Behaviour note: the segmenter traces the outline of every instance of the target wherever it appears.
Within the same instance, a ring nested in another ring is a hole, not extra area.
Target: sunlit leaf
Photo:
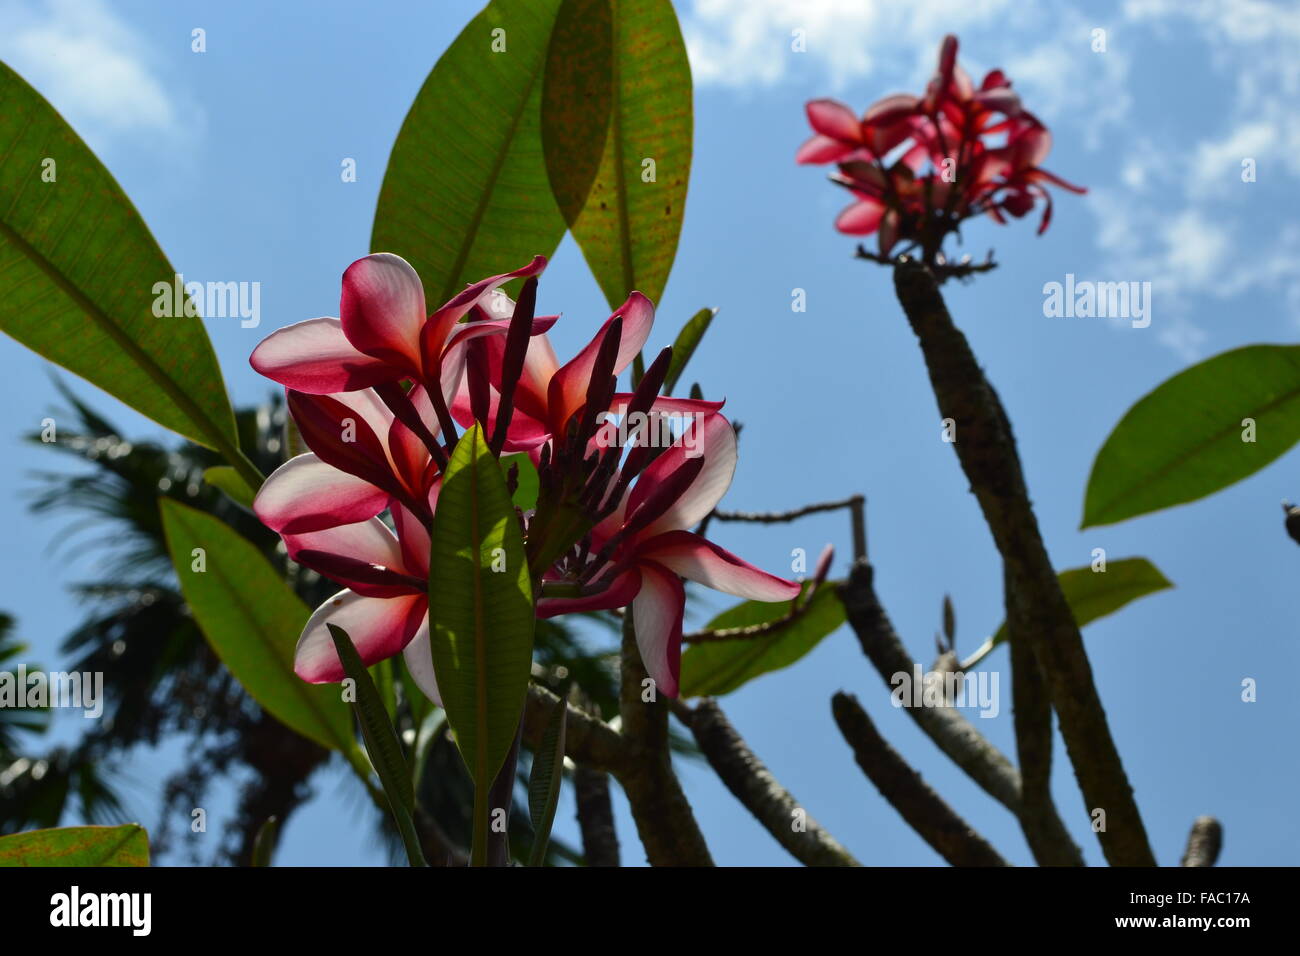
[[[673,344],[673,354],[663,387],[664,394],[671,394],[679,378],[717,313],[717,309],[706,308],[700,310],[683,326]]]
[[[84,826],[28,831],[0,838],[0,867],[147,867],[149,863],[149,845],[146,831],[138,823],[118,826]]]
[[[638,290],[658,304],[675,258],[686,198],[692,153],[693,111],[690,68],[677,17],[670,0],[610,0],[613,16],[613,43],[610,122],[601,162],[583,209],[570,227],[611,308],[621,305],[631,291]]]
[[[546,51],[560,0],[493,0],[475,17],[441,56],[415,99],[394,144],[378,199],[371,241],[371,250],[397,253],[410,261],[422,278],[430,311],[472,282],[526,265],[535,255],[551,255],[566,228],[551,193],[541,146],[540,107]]]
[[[835,592],[835,582],[825,582],[818,588],[810,606],[793,621],[761,636],[703,642],[691,645],[681,660],[681,695],[687,697],[728,694],[758,676],[793,665],[846,621],[845,609]],[[756,626],[778,621],[788,615],[790,602],[747,601],[715,617],[705,630],[715,631]],[[811,584],[805,584],[805,595]]]
[[[144,222],[117,182],[62,117],[16,73],[0,62],[0,280],[0,329],[31,349],[88,380],[147,417],[197,443],[222,451],[232,462],[238,457],[235,421],[215,355],[200,317],[186,313],[187,296],[175,296],[175,272]]]
[[[185,599],[207,640],[227,668],[258,703],[288,727],[326,747],[347,752],[357,749],[350,714],[337,685],[309,685],[293,672],[294,648],[310,612],[255,546],[217,518],[164,497],[159,503],[168,547]]]
[[[1142,597],[1173,587],[1172,583],[1146,558],[1127,558],[1107,561],[1105,572],[1092,570],[1090,565],[1060,572],[1058,576],[1062,589],[1077,624],[1081,627],[1109,614]],[[1007,640],[1008,634],[1004,622],[989,640],[966,662],[967,666],[973,666],[992,650]]]
[[[497,459],[493,456],[478,424],[461,436],[447,468],[432,528],[430,568],[430,629],[434,667],[448,720],[471,776],[479,787],[489,788],[515,739],[531,669],[534,618],[530,579],[519,526]]]
[[[1137,402],[1122,418],[1097,454],[1087,486],[1082,527],[1109,524],[1204,497],[1251,475],[1284,454],[1300,440],[1300,346],[1253,345],[1222,353],[1180,372]]]

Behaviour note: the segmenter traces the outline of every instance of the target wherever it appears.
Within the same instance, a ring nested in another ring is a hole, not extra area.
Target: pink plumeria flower
[[[285,533],[302,533],[362,521],[380,514],[396,499],[427,524],[432,514],[427,498],[440,472],[425,441],[396,417],[371,388],[331,395],[314,395],[287,390],[289,409],[310,452],[294,457],[275,470],[258,491],[254,501],[254,512],[269,529]],[[428,435],[438,435],[438,423],[425,388],[416,385],[407,396]]]
[[[499,287],[513,279],[539,276],[548,264],[541,255],[520,269],[475,282],[431,314],[426,313],[423,285],[413,267],[402,257],[389,253],[375,253],[356,261],[343,273],[340,318],[315,318],[274,331],[254,351],[249,361],[259,373],[299,392],[318,394],[345,392],[409,379],[432,389],[440,384],[443,395],[454,394],[464,368],[466,343],[476,336],[504,333],[511,317],[495,311]],[[462,322],[475,308],[485,311],[484,322]],[[552,320],[537,320],[544,329]]]
[[[810,101],[805,107],[814,136],[802,145],[796,155],[796,162],[803,164],[819,164],[848,161],[856,158],[881,159],[912,134],[911,119],[919,103],[918,97],[896,93],[875,103],[859,119],[848,106],[834,99],[826,98]]]
[[[310,683],[340,682],[346,675],[327,626],[331,623],[346,630],[366,667],[402,653],[411,676],[430,699],[440,704],[429,644],[428,585],[429,533],[423,522],[396,501],[391,507],[396,535],[378,518],[300,534],[281,535],[292,559],[345,586],[314,611],[299,638],[294,657],[295,674]],[[436,499],[437,485],[430,494]]]
[[[941,44],[937,70],[922,97],[896,93],[873,104],[859,120],[846,105],[824,98],[807,103],[808,118],[815,135],[799,149],[795,159],[801,163],[837,163],[840,171],[831,178],[851,191],[856,201],[837,216],[836,229],[849,235],[879,235],[880,256],[887,257],[901,240],[919,245],[927,256],[937,255],[944,236],[957,230],[964,219],[986,213],[999,223],[1028,214],[1041,198],[1045,206],[1039,234],[1049,226],[1052,208],[1046,182],[1079,193],[1087,192],[1040,168],[1052,141],[1045,125],[1026,109],[1002,70],[990,70],[977,88],[957,60],[958,40],[948,35]]]
[[[798,584],[767,573],[689,530],[711,512],[731,484],[737,459],[735,430],[721,414],[713,413],[695,421],[695,434],[684,434],[647,467],[616,510],[593,531],[589,552],[570,555],[547,578],[547,582],[582,582],[591,593],[575,597],[545,597],[545,588],[536,613],[544,618],[571,612],[611,609],[631,605],[638,646],[648,674],[661,692],[675,698],[679,688],[684,592],[679,576],[739,597],[771,602],[791,600],[801,592]]]
[[[532,337],[525,352],[522,373],[514,389],[513,411],[504,448],[507,452],[534,451],[555,435],[561,435],[570,417],[584,405],[596,357],[615,319],[621,319],[621,333],[613,374],[621,374],[642,350],[653,325],[654,306],[643,294],[634,291],[621,307],[606,320],[587,345],[570,361],[561,365],[545,332]],[[487,354],[487,370],[494,386],[501,378],[506,346],[504,337],[498,336],[481,340]],[[468,382],[462,381],[451,411],[460,424],[467,426],[474,421]],[[495,425],[499,394],[492,390],[488,428],[490,434]]]
[[[615,319],[621,319],[618,349],[613,365],[613,375],[621,375],[643,349],[654,321],[654,304],[639,292],[633,292],[622,306],[612,314],[573,359],[561,365],[545,331],[530,338],[524,358],[523,369],[513,395],[513,412],[504,447],[505,452],[530,452],[535,460],[540,447],[553,439],[564,439],[567,423],[585,404],[597,357]],[[723,403],[656,396],[650,410],[659,414],[691,415],[713,413],[722,407]],[[484,338],[481,343],[487,352],[489,376],[494,383],[500,379],[506,346],[503,337]],[[451,410],[459,423],[466,426],[473,421],[468,383],[463,383]],[[602,410],[608,416],[621,416],[631,399],[631,393],[615,393],[608,408]],[[499,396],[494,390],[491,396],[489,433],[495,423]]]

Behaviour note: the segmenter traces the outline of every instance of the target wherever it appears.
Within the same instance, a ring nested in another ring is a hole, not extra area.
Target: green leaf
[[[279,818],[273,815],[267,818],[260,827],[256,835],[252,853],[251,865],[255,867],[271,867],[275,848],[277,843],[279,828]]]
[[[336,686],[307,684],[293,672],[294,646],[311,612],[253,544],[215,517],[164,497],[159,503],[169,552],[186,601],[209,643],[228,669],[256,701],[282,723],[323,746],[350,754],[357,751],[349,711]]]
[[[566,222],[573,223],[582,211],[600,167],[609,129],[613,95],[613,27],[610,0],[562,0],[552,33],[546,59],[541,107],[541,131],[544,156],[552,192]]]
[[[1172,583],[1146,558],[1126,558],[1106,562],[1106,572],[1094,572],[1090,566],[1069,569],[1058,574],[1058,579],[1078,626],[1082,627],[1117,610],[1142,597],[1173,587]],[[1006,642],[1009,636],[1004,622],[995,633],[963,666],[972,667],[996,647]]]
[[[397,657],[379,661],[368,669],[369,674],[375,685],[381,701],[390,720],[395,723],[397,719],[397,692],[396,688],[398,661]]]
[[[146,830],[137,823],[118,826],[85,826],[28,831],[0,838],[0,867],[147,867],[149,863],[149,847]]]
[[[204,470],[203,475],[204,481],[216,487],[237,503],[251,511],[256,493],[248,484],[240,473],[232,466],[223,465],[210,467]]]
[[[426,866],[412,818],[415,808],[413,781],[383,699],[370,674],[346,631],[330,622],[327,626],[346,675],[353,680],[355,689],[354,709],[361,727],[367,753],[378,775],[408,856],[411,866]]]
[[[187,297],[160,318],[153,310],[161,289],[173,290],[174,270],[144,222],[117,182],[62,117],[16,73],[0,62],[0,230],[0,272],[5,288],[0,300],[0,329],[37,353],[79,375],[147,417],[193,441],[222,452],[232,463],[239,458],[235,421],[215,354],[199,316],[184,314]]]
[[[536,508],[540,485],[539,473],[526,453],[516,453],[501,458],[502,474],[507,474],[512,466],[517,467],[517,486],[512,498],[514,505],[524,511]]]
[[[1088,481],[1082,528],[1112,523],[1204,497],[1255,473],[1290,449],[1300,438],[1300,346],[1252,345],[1222,353],[1178,373],[1136,403],[1122,418],[1097,455]],[[1255,421],[1255,441],[1243,441],[1247,417]]]
[[[659,303],[675,257],[685,204],[691,162],[693,113],[690,70],[678,20],[670,0],[610,0],[613,12],[612,103],[603,157],[585,205],[570,228],[612,309],[618,307],[634,289]],[[646,182],[652,167],[646,162],[652,160],[654,179]]]
[[[345,672],[354,681],[356,694],[354,709],[361,727],[367,752],[391,803],[409,814],[414,810],[414,794],[410,771],[406,763],[398,740],[379,690],[346,631],[333,623],[327,625]]]
[[[681,329],[673,345],[673,352],[668,372],[665,378],[663,389],[664,394],[670,394],[679,378],[717,313],[717,309],[705,308],[696,313]]]
[[[486,793],[515,740],[530,674],[534,625],[531,585],[520,529],[500,468],[477,424],[461,437],[448,465],[433,522],[430,564],[430,627],[435,671],[449,722],[473,780]]]
[[[540,743],[534,754],[529,781],[529,810],[534,833],[534,840],[529,861],[529,866],[543,866],[562,782],[568,703],[562,698],[557,701],[549,718]]]
[[[440,58],[415,99],[394,144],[378,200],[371,241],[371,250],[395,252],[409,260],[422,278],[430,312],[477,279],[523,267],[537,254],[551,255],[566,227],[551,193],[541,146],[540,105],[546,50],[560,0],[493,0],[472,20]]]
[[[835,592],[835,582],[824,582],[813,597],[811,605],[795,620],[765,636],[694,643],[683,656],[681,664],[681,695],[687,697],[728,694],[757,677],[792,665],[846,621],[845,609]],[[707,626],[707,630],[722,630],[760,625],[780,620],[790,611],[791,603],[746,601],[715,617]],[[807,593],[812,583],[805,583],[803,594]]]

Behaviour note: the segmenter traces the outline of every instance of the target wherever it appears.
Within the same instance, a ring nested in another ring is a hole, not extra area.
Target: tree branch
[[[1219,820],[1209,816],[1201,816],[1195,820],[1190,832],[1185,852],[1181,862],[1181,867],[1212,867],[1216,863],[1222,847],[1223,830]]]
[[[691,730],[702,752],[727,787],[782,846],[801,862],[809,866],[860,866],[857,860],[809,815],[752,752],[727,719],[716,701],[706,697],[694,709],[682,706],[674,710]]]
[[[1052,713],[1050,700],[1041,670],[1027,641],[1020,640],[1010,646],[1013,707],[1018,760],[1021,774],[1021,810],[1017,818],[1036,861],[1040,866],[1084,866],[1081,851],[1065,829],[1054,805],[1050,787],[1053,745]]]
[[[950,278],[955,278],[965,281],[978,274],[991,271],[997,267],[992,249],[985,260],[977,263],[968,255],[955,262],[949,262],[939,252],[937,260],[931,268],[940,284]],[[860,243],[854,257],[879,264],[896,267],[907,259],[903,256],[885,256],[872,252]]]
[[[628,798],[640,838],[651,866],[712,866],[713,861],[686,797],[672,767],[668,741],[668,705],[663,695],[656,690],[651,701],[643,700],[644,681],[648,680],[636,641],[632,614],[624,617],[621,663],[620,715],[622,723],[623,752],[615,772]]]
[[[958,431],[954,447],[1006,565],[1008,630],[1012,641],[1027,640],[1043,671],[1087,809],[1104,809],[1109,823],[1098,835],[1107,859],[1112,865],[1155,865],[1155,859],[1118,751],[1112,739],[1080,634],[1044,546],[1029,499],[1010,425],[999,399],[980,368],[963,334],[954,326],[932,274],[917,261],[903,261],[894,269],[897,295],[921,346],[942,417],[955,421]]]
[[[586,865],[590,867],[618,867],[620,863],[620,852],[614,818],[609,786],[609,776],[605,773],[578,763],[573,775],[577,818],[581,834]]]
[[[853,750],[857,763],[880,792],[926,842],[953,866],[1007,866],[1006,862],[989,843],[947,805],[879,734],[866,713],[851,695],[839,692],[832,699],[833,715],[845,739]]]
[[[809,515],[835,510],[847,509],[851,513],[854,559],[866,557],[865,516],[865,497],[859,494],[840,500],[815,503],[784,512],[730,512],[715,509],[705,520],[714,519],[726,522],[742,522],[767,524],[790,522]],[[700,534],[704,533],[705,524],[701,524]]]
[[[954,707],[923,707],[903,708],[941,750],[983,789],[1021,820],[1023,812],[1022,779],[1015,766]],[[853,565],[848,579],[839,588],[839,596],[845,605],[849,624],[856,633],[863,651],[888,686],[893,687],[893,679],[896,674],[914,675],[917,666],[894,629],[874,589],[874,570],[867,561],[858,561]],[[1044,815],[1040,823],[1045,840],[1049,838],[1056,849],[1040,858],[1035,839],[1029,840],[1037,861],[1046,865],[1083,865],[1082,856],[1049,800],[1050,816]]]
[[[592,769],[617,773],[625,764],[624,742],[617,731],[600,719],[570,703],[568,707],[565,737],[567,755],[576,762]],[[549,719],[559,698],[544,688],[532,683],[528,689],[523,722],[523,740],[534,748],[540,745]]]

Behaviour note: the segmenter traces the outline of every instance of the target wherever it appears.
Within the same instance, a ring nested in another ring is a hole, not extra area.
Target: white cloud
[[[140,38],[101,0],[47,0],[43,2],[12,0],[0,3],[0,21],[6,25],[0,33],[0,57],[44,94],[82,135],[94,138],[136,133],[165,132],[186,124],[187,118],[149,64],[148,51]]]
[[[935,0],[919,5],[889,0],[695,0],[692,11],[684,18],[684,29],[695,82],[733,87],[770,86],[783,80],[801,57],[809,58],[825,68],[833,88],[842,89],[848,82],[872,74],[882,58],[911,60],[920,77],[932,72],[941,36],[1009,13],[1014,6],[1011,0]],[[807,52],[793,51],[794,31],[801,31]]]
[[[1198,357],[1209,336],[1190,322],[1192,308],[1206,301],[1225,302],[1255,292],[1278,297],[1281,308],[1295,315],[1300,309],[1300,227],[1278,224],[1279,203],[1289,203],[1300,177],[1300,116],[1293,106],[1300,96],[1300,7],[1255,0],[1128,0],[1123,9],[1126,34],[1142,28],[1189,49],[1188,27],[1205,46],[1213,75],[1230,95],[1231,108],[1203,112],[1203,124],[1190,129],[1188,138],[1156,143],[1136,130],[1121,165],[1120,180],[1128,190],[1099,189],[1087,198],[1100,224],[1097,238],[1106,273],[1150,280],[1159,305],[1160,340],[1187,359]],[[1242,159],[1256,160],[1256,182],[1242,182]],[[1251,315],[1254,321],[1272,322],[1277,315]]]

